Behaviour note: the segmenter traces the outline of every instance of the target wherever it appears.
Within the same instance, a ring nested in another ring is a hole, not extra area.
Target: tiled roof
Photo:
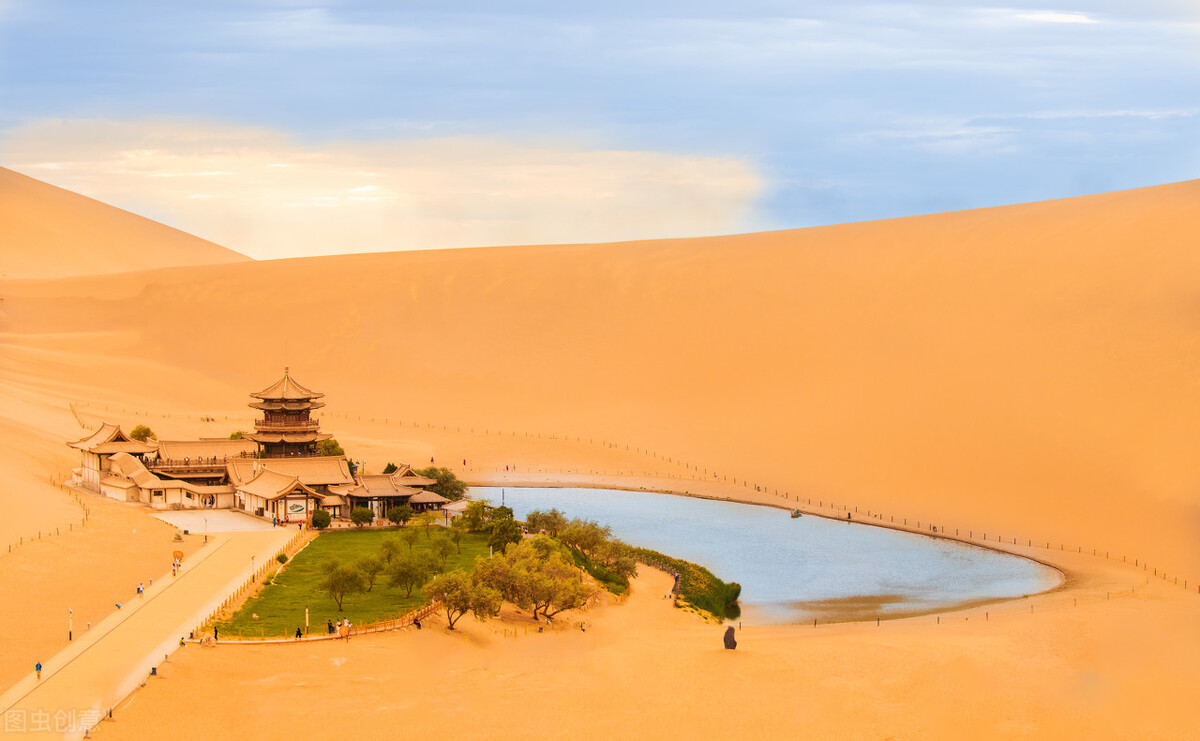
[[[318,493],[306,486],[294,475],[288,475],[275,471],[270,468],[263,468],[254,478],[241,484],[236,488],[240,492],[256,496],[269,500],[277,499],[293,493],[300,493],[307,496],[320,497]]]
[[[75,442],[69,443],[70,446],[84,451],[103,454],[121,452],[144,453],[153,451],[156,447],[152,444],[144,443],[133,440],[121,430],[119,426],[111,423],[103,422],[99,429],[88,436]]]
[[[263,468],[268,467],[278,472],[291,476],[296,476],[302,483],[311,486],[354,484],[344,457],[336,456],[318,457],[272,458],[259,459],[249,458],[230,459],[227,469],[230,480],[235,486],[251,480]]]
[[[261,399],[274,400],[303,400],[319,398],[325,394],[313,391],[303,386],[290,377],[289,370],[285,365],[284,375],[280,380],[262,391],[251,393],[250,396]]]
[[[409,503],[428,504],[443,504],[451,501],[433,492],[421,490],[409,498]]]
[[[182,441],[160,441],[158,445],[159,457],[163,459],[180,460],[187,458],[194,460],[201,458],[215,458],[222,461],[226,457],[231,458],[246,454],[253,455],[257,450],[257,445],[250,439],[210,439],[208,440]]]

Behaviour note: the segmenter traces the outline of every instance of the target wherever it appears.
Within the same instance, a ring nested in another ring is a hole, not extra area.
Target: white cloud
[[[754,168],[741,159],[638,151],[615,151],[519,140],[471,138],[331,142],[309,147],[278,131],[205,122],[158,119],[123,121],[85,119],[41,121],[10,131],[0,147],[6,166],[150,217],[259,258],[338,253],[489,245],[604,241],[726,233],[754,228],[755,204],[765,184]]]
[[[1063,23],[1094,24],[1099,21],[1083,13],[1069,12],[1043,11],[1018,13],[1017,17],[1024,20],[1046,23]]]

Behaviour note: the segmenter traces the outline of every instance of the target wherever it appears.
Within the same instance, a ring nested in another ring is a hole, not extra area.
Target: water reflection
[[[557,508],[569,517],[593,520],[610,526],[616,538],[706,566],[723,580],[740,582],[747,619],[779,622],[892,617],[968,603],[1032,594],[1054,587],[1062,579],[1058,571],[1026,559],[930,537],[808,516],[793,520],[785,510],[642,492],[567,488],[504,488],[502,497],[520,519],[530,511]],[[500,504],[502,488],[474,487],[470,496]]]

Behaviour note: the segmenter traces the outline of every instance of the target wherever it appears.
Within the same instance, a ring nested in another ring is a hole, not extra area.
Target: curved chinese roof
[[[324,397],[323,393],[314,391],[296,382],[290,375],[288,366],[285,366],[283,378],[265,389],[249,394],[255,398],[274,401],[305,401]]]

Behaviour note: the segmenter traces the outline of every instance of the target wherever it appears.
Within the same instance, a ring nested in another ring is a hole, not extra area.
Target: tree
[[[510,520],[514,519],[514,511],[512,508],[505,506],[499,506],[491,509],[488,513],[487,518],[489,522],[493,522],[506,519]]]
[[[240,440],[245,438],[245,434],[243,430],[238,430],[230,434],[229,439],[232,440]]]
[[[566,562],[562,555],[556,553],[542,566],[541,575],[547,580],[546,591],[540,607],[544,617],[551,618],[563,611],[580,608],[585,605],[591,592],[583,583],[581,577],[575,568]]]
[[[388,519],[394,524],[399,525],[404,525],[413,517],[414,513],[413,509],[408,504],[402,504],[389,509],[387,515]]]
[[[345,452],[338,442],[333,438],[317,442],[318,451],[324,456],[344,456]]]
[[[461,542],[466,530],[465,523],[462,522],[462,518],[460,517],[452,520],[450,524],[449,533],[450,538],[457,548],[457,552],[461,555]]]
[[[582,608],[591,592],[582,582],[580,573],[567,559],[559,546],[547,537],[526,539],[508,548],[503,555],[497,554],[490,558],[478,560],[474,574],[482,582],[500,591],[504,598],[521,609],[530,611],[535,620],[539,615],[549,618],[565,610]]]
[[[438,494],[452,501],[464,498],[468,486],[456,476],[450,469],[438,467],[429,467],[413,471],[418,475],[435,480],[435,483],[427,486],[428,490]]]
[[[416,516],[416,520],[417,524],[424,527],[427,538],[430,536],[430,528],[436,520],[436,515],[433,511],[426,510]]]
[[[320,588],[328,593],[334,600],[337,605],[338,611],[342,611],[344,598],[348,595],[363,591],[365,585],[362,573],[358,569],[344,565],[337,559],[332,559],[323,564],[322,569],[324,577],[320,584]]]
[[[629,546],[616,539],[603,542],[596,547],[594,558],[605,566],[608,572],[626,582],[637,574],[637,562]]]
[[[449,555],[456,549],[450,538],[445,532],[438,532],[435,537],[432,537],[430,544],[431,550],[441,561],[441,570],[445,569]]]
[[[144,443],[149,438],[154,438],[156,437],[153,431],[146,425],[139,424],[133,428],[129,435],[130,438]]]
[[[491,523],[490,528],[489,545],[494,551],[503,552],[508,544],[517,543],[523,538],[520,528],[513,519],[504,519]]]
[[[469,503],[460,517],[466,528],[469,532],[477,532],[483,529],[486,522],[488,509],[486,500],[477,500]]]
[[[312,526],[318,530],[326,528],[331,524],[332,518],[329,512],[323,509],[316,509],[312,516]]]
[[[384,474],[390,474],[395,472],[399,469],[395,463],[389,462],[385,467],[382,472]]]
[[[374,519],[374,513],[370,508],[360,506],[352,508],[350,519],[356,526],[361,527],[366,524],[370,524]]]
[[[566,527],[568,522],[564,514],[556,509],[551,509],[548,513],[536,510],[529,513],[526,518],[527,525],[532,532],[544,531],[552,537],[557,537],[560,531]]]
[[[427,553],[416,554],[411,552],[406,555],[397,556],[390,565],[388,572],[390,587],[401,587],[406,590],[405,597],[410,597],[413,589],[424,585],[437,571],[437,567],[432,556]]]
[[[380,557],[384,560],[385,564],[390,565],[394,558],[400,555],[401,551],[401,542],[399,538],[394,535],[389,535],[384,537],[380,544]]]
[[[441,602],[447,616],[449,628],[453,630],[456,623],[467,612],[473,613],[478,620],[483,621],[498,614],[503,599],[499,591],[482,583],[473,581],[471,577],[460,571],[454,571],[435,577],[425,588],[425,594]]]
[[[385,566],[384,560],[380,557],[375,555],[366,555],[361,557],[355,562],[354,566],[362,576],[366,584],[366,591],[370,592],[373,588],[375,582],[380,573],[384,570]]]
[[[400,531],[399,537],[408,545],[410,554],[413,551],[414,545],[419,532],[415,529],[406,529]]]
[[[574,519],[559,534],[558,539],[565,544],[586,554],[590,555],[604,542],[611,536],[611,529],[606,526],[602,527],[593,522]]]

